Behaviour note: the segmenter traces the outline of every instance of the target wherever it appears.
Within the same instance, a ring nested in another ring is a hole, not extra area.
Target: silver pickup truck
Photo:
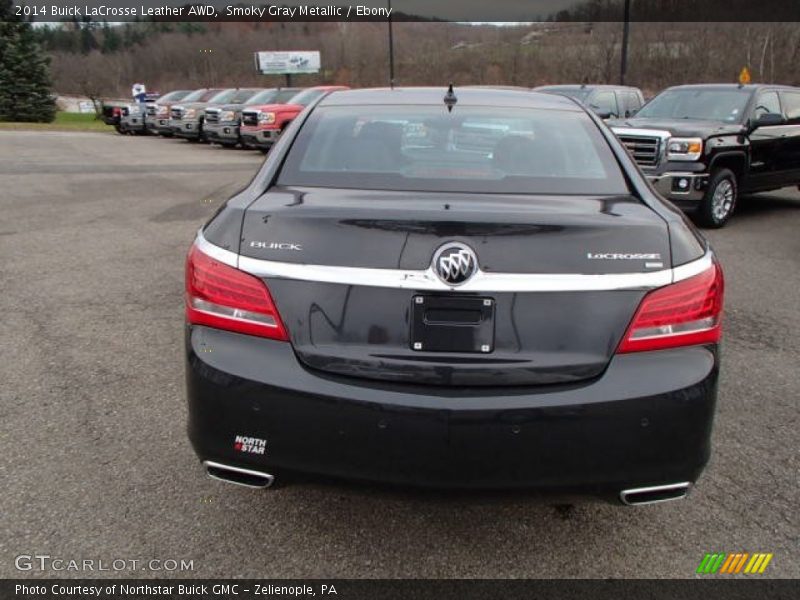
[[[243,102],[229,104],[207,108],[205,112],[204,133],[207,140],[211,143],[216,143],[226,147],[235,147],[241,142],[240,135],[241,113],[246,107],[264,104],[280,104],[284,103],[297,94],[300,88],[273,88],[260,91]]]

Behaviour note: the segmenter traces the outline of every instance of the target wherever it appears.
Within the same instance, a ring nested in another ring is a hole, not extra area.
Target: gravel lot
[[[18,554],[44,554],[67,559],[193,559],[194,570],[179,575],[206,577],[692,577],[705,552],[774,552],[767,576],[800,578],[798,411],[800,392],[800,196],[795,189],[743,200],[739,214],[726,229],[709,233],[727,271],[727,309],[723,372],[712,462],[688,501],[631,509],[589,501],[570,507],[530,494],[448,494],[390,489],[311,480],[264,493],[206,479],[186,439],[182,354],[182,291],[184,254],[198,227],[259,167],[263,155],[160,139],[84,133],[0,132],[0,421],[0,476],[4,499],[0,520],[0,577],[20,576],[13,563]],[[164,574],[138,569],[116,575],[151,577]]]

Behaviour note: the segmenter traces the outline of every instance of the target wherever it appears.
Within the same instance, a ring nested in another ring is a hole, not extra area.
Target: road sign
[[[745,65],[740,72],[738,81],[742,85],[748,85],[751,81],[751,76],[748,68]]]
[[[319,73],[321,64],[319,51],[293,51],[285,52],[261,51],[255,53],[255,59],[256,69],[264,74],[273,75],[285,75],[315,73]]]

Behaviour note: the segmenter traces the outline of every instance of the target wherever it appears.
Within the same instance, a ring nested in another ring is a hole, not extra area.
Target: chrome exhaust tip
[[[629,506],[637,506],[660,503],[684,498],[688,493],[691,483],[689,482],[683,482],[664,485],[627,489],[620,492],[619,497],[622,503]]]
[[[207,474],[210,478],[246,487],[252,488],[263,489],[268,488],[274,483],[275,477],[270,474],[253,470],[241,468],[210,461],[202,461]]]

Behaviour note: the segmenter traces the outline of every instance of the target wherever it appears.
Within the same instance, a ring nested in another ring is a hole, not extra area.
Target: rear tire
[[[730,169],[721,168],[712,172],[707,189],[699,207],[698,221],[701,226],[708,228],[720,228],[724,226],[734,212],[738,196],[738,182],[735,175]]]

